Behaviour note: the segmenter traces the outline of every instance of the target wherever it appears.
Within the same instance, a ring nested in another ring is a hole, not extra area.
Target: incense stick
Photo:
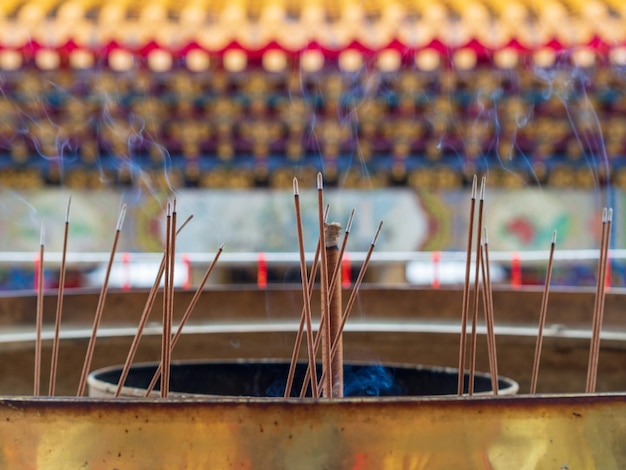
[[[155,302],[157,293],[161,283],[165,269],[166,257],[164,252],[157,275],[149,293],[147,300],[141,315],[136,333],[131,344],[127,358],[122,370],[114,396],[119,397],[129,372],[138,348],[140,340]],[[193,217],[191,214],[180,227],[175,234],[178,235]]]
[[[313,377],[316,377],[316,360],[313,348],[313,337],[311,311],[310,297],[307,284],[307,270],[303,238],[302,221],[299,196],[298,180],[295,177],[293,181],[294,195],[294,200],[300,262],[300,269],[301,273],[303,301],[305,312],[305,317],[307,344],[308,362]],[[316,381],[312,381],[312,396],[317,397],[318,393]],[[323,240],[320,238],[319,245],[323,247]]]
[[[325,225],[327,266],[330,281],[328,294],[329,300],[329,311],[327,318],[329,325],[330,337],[333,338],[340,333],[339,328],[342,317],[342,294],[341,275],[334,276],[335,271],[341,273],[340,267],[341,263],[339,248],[339,238],[341,229],[341,225],[337,223],[331,223]],[[331,384],[332,390],[330,396],[335,397],[343,397],[343,352],[342,341],[339,339],[336,353],[331,358],[329,372],[331,379]]]
[[[553,232],[544,286],[537,337],[533,366],[533,370],[531,378],[530,394],[535,394],[537,386],[540,359],[542,350],[543,332],[546,320],[547,312],[547,308],[552,271],[553,261],[557,233],[555,229]]]
[[[322,339],[322,362],[323,370],[328,371],[325,375],[326,379],[323,383],[322,394],[325,397],[332,397],[332,387],[331,358],[330,354],[331,348],[331,328],[330,313],[329,290],[328,262],[326,249],[322,249],[320,253],[321,257],[320,284],[321,308],[321,324],[325,323],[319,334],[323,334]],[[325,223],[323,215],[324,198],[323,191],[323,179],[320,171],[317,175],[318,209],[318,217],[320,237],[320,245],[326,248],[326,242]]]
[[[39,269],[37,275],[37,300],[36,323],[35,365],[34,368],[34,396],[39,396],[40,392],[41,370],[41,358],[42,342],[41,338],[43,321],[43,298],[44,246],[45,231],[42,223],[40,234],[40,245],[38,261]]]
[[[337,350],[339,342],[340,342],[342,334],[354,304],[360,287],[362,283],[378,238],[380,234],[383,224],[381,220],[369,248],[354,285],[343,315],[341,323],[338,330],[337,335],[333,338],[333,342],[331,348],[331,360]],[[322,375],[319,382],[323,383],[325,371],[322,371]]]
[[[486,176],[481,177],[481,185],[479,202],[477,230],[478,234],[476,242],[476,258],[474,284],[474,300],[472,314],[472,324],[471,333],[470,356],[469,383],[468,395],[472,397],[474,390],[474,381],[476,361],[477,328],[478,310],[478,301],[479,279],[480,265],[481,261],[479,257],[481,241],[480,232],[482,229],[482,225],[484,202]]]
[[[606,287],[606,277],[608,261],[608,251],[610,243],[610,236],[612,221],[612,209],[605,208],[603,212],[603,227],[601,239],[600,257],[598,269],[598,283],[596,293],[596,307],[594,313],[593,327],[588,368],[586,393],[595,393],[597,378],[597,370],[599,359],[600,339],[603,319]]]
[[[170,285],[172,280],[171,273],[172,265],[171,261],[172,257],[172,239],[171,235],[172,227],[172,205],[168,203],[166,216],[165,247],[166,259],[165,270],[164,274],[165,278],[163,295],[162,322],[162,336],[161,359],[160,363],[164,365],[161,378],[160,393],[161,398],[167,398],[169,393],[170,371],[169,367],[165,366],[169,364],[168,355],[170,354],[171,334],[171,323],[169,318],[171,287]]]
[[[102,315],[104,308],[109,281],[111,271],[115,255],[127,208],[125,203],[120,211],[116,227],[114,239],[108,263],[102,288],[100,294],[94,319],[92,331],[88,345],[77,393],[78,397],[83,396],[85,390],[87,379],[93,356],[97,334]]]
[[[341,247],[338,256],[339,260],[342,260],[344,255],[353,221],[355,210],[352,209],[344,234]],[[319,328],[314,343],[314,354],[317,355],[322,335],[322,331],[324,327],[324,319],[322,316]],[[307,368],[301,390],[300,394],[300,398],[305,397],[309,382],[311,381],[311,372],[309,368]],[[339,263],[336,267],[331,280],[331,286],[336,280],[340,273],[341,263]]]
[[[469,215],[469,224],[467,244],[465,274],[464,281],[462,307],[461,330],[460,338],[459,355],[458,380],[458,396],[462,396],[464,392],[465,360],[467,335],[467,324],[469,308],[469,289],[472,251],[472,245],[474,226],[474,218],[477,189],[477,176],[474,175],[472,187],[470,208]]]
[[[592,317],[592,331],[590,343],[590,348],[588,360],[588,367],[585,391],[590,394],[591,386],[591,376],[593,372],[593,368],[595,345],[600,296],[601,294],[601,283],[605,236],[606,232],[606,225],[608,217],[608,209],[605,207],[602,212],[602,220],[601,218],[602,227],[600,241],[599,255],[597,269],[596,293],[595,295],[593,312]]]
[[[177,328],[176,332],[171,341],[170,350],[170,355],[175,347],[182,333],[182,329],[192,314],[207,282],[217,263],[224,249],[223,243],[218,249],[214,258],[200,282]],[[148,397],[154,388],[161,375],[163,368],[163,363],[160,362],[147,389],[145,397]]]
[[[286,383],[285,387],[284,398],[290,397],[298,358],[300,352],[302,339],[304,331],[306,312],[304,305],[301,312],[300,320],[293,349]],[[313,291],[314,283],[317,272],[320,252],[321,248],[319,238],[318,240],[307,285],[309,300]],[[306,378],[310,371],[308,364],[303,387],[306,391]],[[327,204],[325,212],[325,220],[327,216],[329,207]],[[314,348],[314,357],[318,348]],[[315,344],[317,344],[318,335],[315,339]]]
[[[306,315],[305,307],[303,306],[300,317],[300,321],[297,332],[292,353],[287,379],[285,387],[284,398],[290,397],[293,385],[293,381],[299,355],[304,330]],[[313,289],[315,277],[317,273],[319,254],[320,256],[320,244],[318,239],[318,241],[309,277],[307,287],[309,300],[311,296]]]
[[[498,374],[497,357],[495,336],[494,319],[493,299],[491,282],[489,256],[487,227],[484,227],[483,241],[481,251],[481,267],[483,283],[483,305],[485,312],[487,335],[487,341],[492,391],[493,395],[498,395]]]
[[[67,246],[69,230],[70,216],[71,196],[69,197],[67,208],[65,222],[61,264],[60,269],[55,322],[55,326],[51,362],[49,382],[49,396],[54,396],[55,392],[56,381],[58,360],[58,352],[60,337],[60,330],[62,315],[62,311],[64,292],[64,288],[66,272]]]
[[[172,218],[170,232],[170,268],[169,273],[170,277],[167,315],[166,349],[166,360],[162,367],[162,377],[161,386],[165,385],[166,390],[165,397],[166,399],[169,393],[171,371],[172,337],[172,329],[174,309],[175,283],[176,240],[177,212],[176,199],[174,198],[172,206]],[[167,374],[167,380],[163,379],[164,370]]]

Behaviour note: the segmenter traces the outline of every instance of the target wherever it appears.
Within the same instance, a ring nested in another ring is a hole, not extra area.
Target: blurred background
[[[357,209],[344,266],[344,282],[353,281],[380,220],[385,222],[366,281],[387,284],[438,286],[462,283],[472,177],[486,175],[485,222],[489,230],[493,282],[513,286],[542,284],[553,230],[558,232],[554,285],[594,285],[603,207],[613,207],[609,283],[625,286],[624,213],[626,178],[626,6],[619,0],[588,1],[568,0],[529,1],[317,0],[158,0],[3,0],[0,4],[0,289],[32,289],[35,285],[41,225],[45,225],[45,283],[53,288],[57,280],[68,199],[72,197],[67,287],[100,286],[122,203],[129,207],[110,284],[125,289],[152,285],[161,255],[166,203],[176,196],[180,220],[195,215],[178,240],[177,285],[192,287],[222,242],[226,245],[214,283],[251,283],[263,288],[274,283],[300,282],[292,186],[294,176],[301,184],[306,249],[313,252],[317,237],[316,174],[322,171],[331,220],[345,224],[352,209]]]

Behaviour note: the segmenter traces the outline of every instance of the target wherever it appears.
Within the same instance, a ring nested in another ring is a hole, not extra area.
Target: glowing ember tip
[[[374,246],[376,243],[381,231],[383,225],[383,221],[381,221],[378,226],[377,230],[372,241],[371,245]]]
[[[44,246],[45,238],[45,227],[42,221],[40,228],[40,246]]]
[[[346,226],[345,232],[346,234],[350,232],[353,221],[354,216],[355,212],[355,209],[352,209],[348,222]]]
[[[294,177],[293,182],[293,186],[294,196],[298,196],[299,194],[299,187],[297,178]]]
[[[556,242],[557,232],[556,228],[553,232],[552,238],[552,242],[550,243],[555,244]]]
[[[614,209],[610,208],[608,210],[608,215],[607,220],[608,222],[612,222],[613,214],[613,210]]]
[[[127,205],[125,203],[121,208],[120,212],[117,225],[116,227],[116,231],[121,231],[125,217],[127,209]]]
[[[481,179],[480,199],[480,200],[484,200],[485,196],[486,177],[487,176],[483,176]]]
[[[318,190],[322,190],[323,188],[323,180],[322,173],[320,172],[318,172],[317,177],[317,188]]]
[[[71,197],[70,195],[68,202],[66,213],[66,217],[65,222],[67,224],[69,224],[70,220],[70,211],[71,201]]]
[[[474,175],[473,179],[472,188],[471,198],[474,199],[476,199],[477,189],[477,175]]]
[[[484,228],[483,226],[483,242],[486,246],[488,243],[488,233],[486,225]]]

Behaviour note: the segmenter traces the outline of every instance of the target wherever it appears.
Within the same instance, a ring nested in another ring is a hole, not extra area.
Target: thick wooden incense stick
[[[481,266],[483,286],[483,303],[485,314],[490,374],[493,394],[498,396],[498,375],[497,356],[495,336],[493,300],[490,271],[488,240],[487,228],[485,226],[481,251]]]
[[[118,219],[113,243],[108,263],[102,288],[100,294],[94,319],[93,327],[84,361],[80,380],[77,393],[78,398],[84,395],[87,379],[93,357],[94,350],[99,326],[103,313],[106,297],[108,290],[109,280],[114,259],[118,244],[127,208],[124,203],[120,211]]]
[[[383,224],[381,220],[374,236],[354,285],[346,306],[337,334],[333,339],[333,342],[331,348],[331,359],[339,347],[343,331],[357,297],[358,292],[362,283],[378,238],[380,234]],[[325,379],[324,375],[325,371],[322,371],[322,375],[319,379],[322,384]]]
[[[34,379],[34,396],[39,396],[40,392],[41,370],[41,358],[42,342],[41,338],[43,321],[43,296],[44,250],[44,242],[45,234],[43,224],[41,225],[40,240],[40,245],[38,261],[39,268],[37,274],[37,299],[36,322],[36,333],[35,356]]]
[[[212,262],[205,273],[198,286],[183,316],[171,341],[170,350],[170,355],[174,349],[182,333],[183,328],[189,319],[203,291],[206,284],[218,261],[224,249],[223,243],[219,248]],[[146,397],[148,397],[154,388],[161,375],[163,369],[163,365],[161,362],[155,372],[146,392]]]
[[[138,348],[141,337],[153,308],[157,293],[162,281],[165,268],[166,259],[166,255],[164,254],[160,264],[158,272],[150,291],[139,321],[138,327],[121,373],[116,391],[114,396],[119,397],[127,377]],[[177,236],[193,217],[191,214],[178,229],[176,234]]]
[[[543,333],[546,321],[549,292],[551,280],[553,262],[557,231],[555,229],[553,232],[548,261],[541,306],[538,330],[532,372],[530,390],[530,394],[535,394],[536,392],[541,353],[542,349]]]
[[[329,283],[327,250],[321,249],[320,283],[321,309],[322,323],[325,325],[319,330],[322,335],[322,362],[323,370],[329,371],[325,375],[325,380],[322,384],[322,396],[327,397],[332,397],[332,386],[331,359],[330,355],[331,347],[331,323],[330,318]],[[323,180],[321,172],[317,174],[318,208],[318,217],[320,237],[320,245],[326,248],[326,237],[325,222],[323,214],[324,200],[323,189]]]
[[[606,287],[606,278],[608,262],[608,252],[610,244],[610,236],[612,221],[612,209],[605,208],[603,214],[603,227],[601,239],[600,258],[598,268],[598,283],[596,291],[596,304],[594,312],[592,335],[589,358],[586,391],[588,393],[595,393],[597,378],[597,370],[599,359],[600,343],[605,301]]]
[[[329,313],[326,318],[330,323],[330,336],[333,338],[340,333],[339,329],[342,317],[342,288],[340,270],[341,262],[339,248],[339,238],[341,230],[341,225],[337,223],[326,224],[326,251],[328,276],[331,281],[329,283]],[[342,341],[338,340],[337,350],[331,359],[330,363],[330,373],[332,390],[331,397],[343,397],[343,352]],[[339,276],[334,276],[334,272],[339,272]]]
[[[354,216],[355,211],[353,208],[347,223],[341,247],[338,256],[339,260],[342,260],[345,252]],[[317,355],[322,335],[321,333],[324,327],[324,317],[322,317],[320,323],[319,329],[314,342],[314,354]],[[305,397],[309,382],[311,381],[311,372],[309,368],[307,368],[301,390],[300,394],[300,398]],[[336,267],[331,280],[330,284],[334,285],[340,274],[341,264],[340,262]]]
[[[61,262],[59,279],[56,314],[55,317],[55,326],[51,359],[50,375],[49,380],[49,396],[54,396],[55,392],[56,381],[58,360],[58,353],[60,338],[60,330],[62,315],[62,311],[64,292],[64,288],[66,273],[67,245],[68,241],[70,217],[71,196],[68,201],[65,223]]]
[[[480,196],[479,201],[478,216],[476,248],[475,276],[474,279],[474,300],[472,312],[471,342],[470,347],[470,356],[469,385],[468,394],[472,397],[474,390],[474,381],[476,361],[477,331],[478,310],[479,284],[479,279],[480,265],[481,261],[479,256],[481,243],[480,233],[482,230],[482,225],[484,202],[486,177],[484,175],[481,180]]]
[[[472,187],[470,208],[469,215],[469,225],[467,243],[466,259],[462,306],[461,331],[460,337],[459,354],[458,381],[458,395],[462,396],[464,392],[465,361],[466,353],[467,325],[469,306],[469,290],[472,252],[472,245],[474,226],[474,218],[477,189],[477,176],[474,175]]]
[[[294,192],[294,200],[300,262],[300,269],[301,273],[303,301],[305,312],[305,318],[307,345],[308,361],[308,365],[311,370],[312,376],[316,378],[316,360],[313,345],[313,337],[311,313],[311,305],[309,292],[306,280],[308,279],[303,236],[302,221],[299,194],[298,182],[295,177],[293,182]],[[314,380],[312,383],[312,396],[317,397],[318,395],[317,384]],[[324,246],[323,242],[320,238],[320,247]]]

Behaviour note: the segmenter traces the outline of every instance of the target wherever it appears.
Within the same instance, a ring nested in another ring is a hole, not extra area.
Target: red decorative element
[[[511,287],[516,288],[520,288],[522,285],[522,279],[521,260],[518,252],[514,252],[511,257]]]
[[[431,285],[433,289],[437,289],[440,287],[439,270],[439,264],[441,256],[440,251],[436,251],[432,253],[433,275],[432,281]]]
[[[130,253],[126,252],[122,254],[122,260],[124,268],[124,275],[125,273],[124,280],[122,286],[122,290],[130,290],[131,286],[131,258]]]
[[[34,290],[37,291],[39,287],[39,276],[41,267],[40,264],[39,255],[37,255],[34,260]]]
[[[507,223],[506,228],[511,234],[517,236],[524,245],[528,245],[532,242],[536,235],[535,227],[533,225],[531,221],[524,217],[520,216],[514,218],[509,222]]]
[[[347,252],[345,252],[342,261],[342,288],[349,288],[351,285],[351,263],[350,258]]]
[[[267,288],[267,261],[266,257],[264,253],[259,253],[257,260],[257,286],[262,289]]]
[[[185,280],[183,284],[183,288],[187,290],[191,288],[192,271],[191,266],[191,261],[189,255],[185,254],[183,254],[182,258],[182,262],[185,267],[186,271],[186,276]]]

